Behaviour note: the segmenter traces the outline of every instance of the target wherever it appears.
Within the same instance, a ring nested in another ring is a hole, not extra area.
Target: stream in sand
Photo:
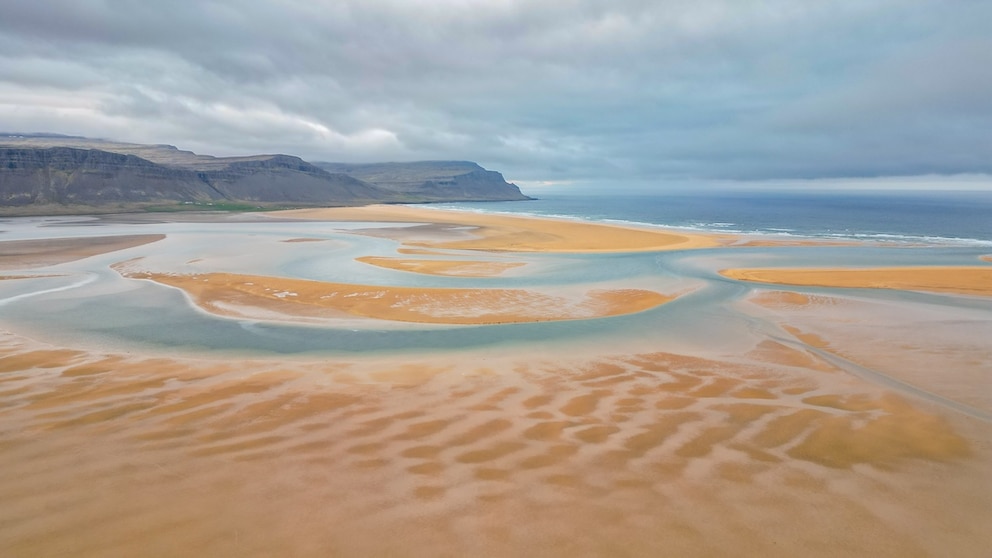
[[[985,266],[982,247],[912,243],[742,246],[735,239],[697,249],[599,253],[447,249],[442,243],[471,238],[469,226],[426,226],[411,215],[410,223],[284,220],[265,216],[218,216],[189,220],[30,218],[0,221],[0,527],[0,545],[13,556],[516,555],[765,555],[980,556],[992,543],[987,527],[992,517],[992,344],[992,297],[901,290],[786,286],[735,281],[719,274],[726,268],[921,266]],[[479,315],[498,323],[465,325],[458,320]]]

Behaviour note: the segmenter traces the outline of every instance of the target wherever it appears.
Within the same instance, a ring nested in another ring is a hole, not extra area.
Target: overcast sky
[[[970,174],[992,174],[992,3],[987,0],[610,0],[286,0],[280,1],[0,0],[0,131],[62,133],[145,143],[166,143],[205,154],[290,153],[310,160],[355,161],[469,159],[520,181],[596,179],[759,179]]]

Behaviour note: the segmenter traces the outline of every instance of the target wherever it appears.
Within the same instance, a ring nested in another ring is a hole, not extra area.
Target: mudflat
[[[89,257],[49,259],[26,251],[0,283],[0,483],[0,547],[10,556],[429,556],[462,555],[511,556],[983,556],[991,545],[992,398],[986,389],[992,376],[992,318],[978,265],[930,269],[946,297],[898,296],[899,289],[919,289],[927,266],[872,270],[852,282],[886,281],[886,297],[846,290],[841,278],[816,276],[828,286],[805,290],[801,275],[782,287],[767,282],[782,276],[717,274],[722,269],[763,271],[754,262],[810,255],[825,245],[760,246],[744,239],[573,222],[394,207],[291,211],[292,217],[189,230],[130,224]],[[293,339],[354,339],[356,347],[294,349]]]
[[[50,239],[26,240],[0,241],[0,270],[43,267],[78,260],[92,256],[142,245],[164,239],[164,234],[144,234],[142,235],[131,235],[84,237],[70,237]]]

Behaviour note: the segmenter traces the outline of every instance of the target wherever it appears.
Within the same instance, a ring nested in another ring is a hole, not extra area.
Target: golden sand
[[[385,257],[367,256],[356,258],[356,261],[390,269],[433,275],[464,277],[490,277],[499,275],[508,270],[525,265],[525,263],[517,262],[476,261],[456,260],[428,260]]]
[[[598,252],[676,250],[719,246],[732,241],[730,236],[679,233],[547,218],[534,218],[428,209],[405,206],[375,205],[360,207],[292,210],[271,213],[280,217],[334,221],[356,221],[441,224],[473,228],[474,238],[463,240],[405,242],[410,246],[469,250],[523,252]]]
[[[203,309],[221,315],[255,317],[273,312],[286,317],[336,318],[348,316],[405,322],[441,324],[496,324],[583,319],[622,315],[651,309],[673,299],[655,292],[637,289],[593,290],[576,299],[542,292],[518,289],[428,288],[343,284],[276,277],[215,273],[184,275],[135,271],[127,262],[113,266],[126,278],[150,280],[183,290]]]
[[[0,269],[13,269],[49,266],[81,259],[101,254],[138,246],[163,239],[166,235],[158,234],[147,234],[143,235],[132,235],[32,240],[0,241]]]
[[[854,341],[837,333],[858,327],[858,314],[839,297],[763,290],[739,305],[770,314],[780,338],[744,337],[742,350],[724,356],[709,349],[659,349],[667,340],[632,343],[636,351],[588,340],[559,347],[466,350],[362,357],[203,359],[116,353],[46,345],[0,330],[0,546],[10,556],[550,556],[882,556],[981,556],[990,548],[988,466],[992,459],[992,426],[915,395],[900,395],[833,365],[832,354],[896,375],[907,359],[951,363],[928,381],[952,385],[945,397],[984,385],[988,348],[960,350],[951,358],[923,341],[878,328]],[[506,323],[608,316],[650,309],[671,298],[648,290],[435,289],[345,284],[228,273],[150,273],[133,260],[113,266],[121,275],[180,288],[200,307],[217,314],[286,319],[362,318],[446,324]],[[393,207],[320,210],[364,221],[443,223],[451,227],[380,230],[415,245],[401,250],[431,259],[378,258],[366,263],[427,273],[501,273],[508,262],[447,260],[443,249],[547,251],[656,250],[718,245],[727,239],[558,222]]]
[[[984,267],[903,267],[856,269],[775,269],[722,269],[719,274],[732,279],[784,285],[853,288],[875,288],[924,291],[984,296],[992,296],[992,268]]]
[[[976,557],[987,548],[987,492],[974,488],[987,472],[971,462],[976,448],[945,419],[871,386],[785,364],[745,364],[671,353],[647,353],[583,360],[559,354],[546,363],[529,357],[487,363],[476,356],[301,362],[171,359],[63,350],[0,337],[1,494],[0,541],[9,555],[127,556],[534,555],[718,556],[722,555],[831,556],[856,552],[878,556],[945,554]],[[792,348],[764,346],[770,361],[793,363]]]

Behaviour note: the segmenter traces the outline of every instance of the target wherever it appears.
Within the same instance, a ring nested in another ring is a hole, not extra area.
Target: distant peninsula
[[[359,164],[324,162],[311,163],[295,156],[279,154],[236,157],[215,157],[182,150],[170,145],[148,145],[53,134],[0,134],[0,216],[199,210],[248,210],[311,207],[355,206],[376,203],[415,203],[461,201],[509,201],[530,199],[499,173],[467,161],[429,161]]]

